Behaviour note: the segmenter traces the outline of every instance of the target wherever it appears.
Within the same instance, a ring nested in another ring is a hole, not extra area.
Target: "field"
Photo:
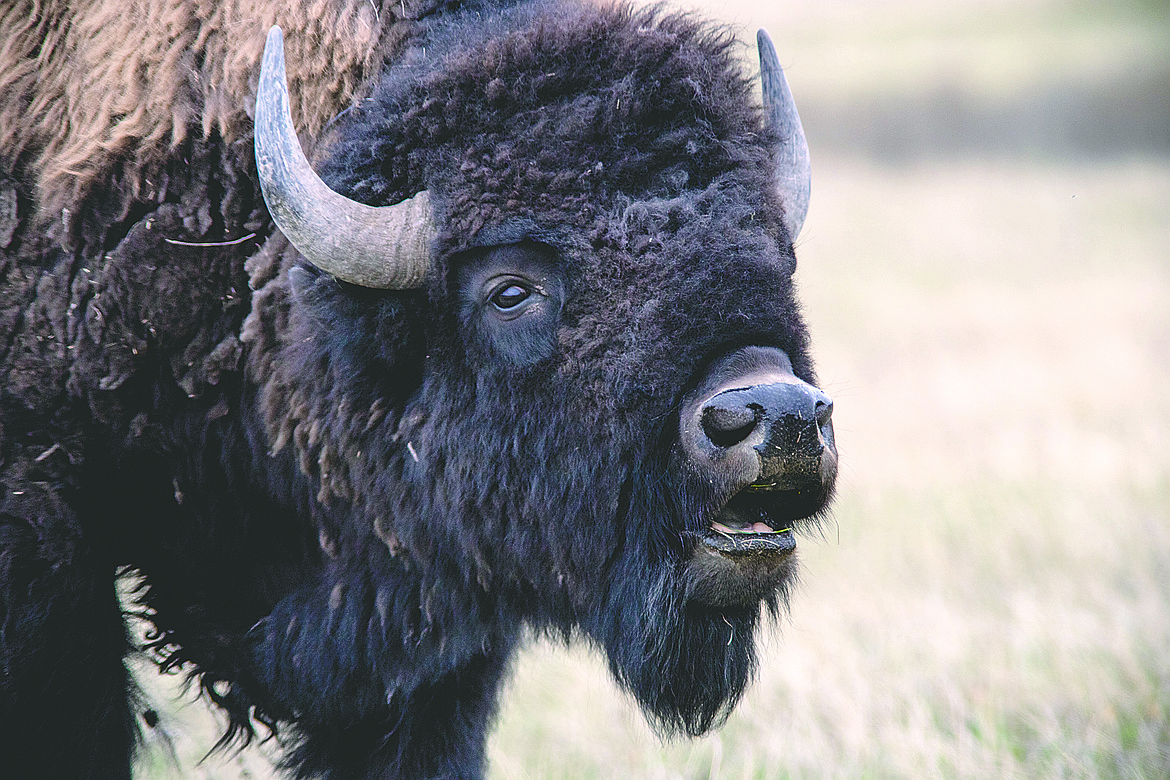
[[[1168,777],[1170,764],[1170,11],[1162,3],[1031,0],[783,0],[728,0],[708,10],[745,29],[769,27],[806,121],[815,170],[813,203],[799,246],[799,281],[815,341],[822,383],[832,395],[844,469],[836,511],[820,534],[801,540],[804,575],[790,614],[764,641],[761,677],[721,732],[695,742],[661,740],[614,687],[591,649],[536,644],[518,660],[489,753],[493,780],[540,778]],[[172,709],[171,747],[158,735],[141,765],[141,777],[266,777],[262,752],[198,759],[213,740],[207,715],[192,706]]]

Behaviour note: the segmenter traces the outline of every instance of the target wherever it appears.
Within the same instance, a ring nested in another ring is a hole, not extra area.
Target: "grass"
[[[894,164],[873,149],[813,136],[815,195],[799,248],[799,277],[824,385],[833,396],[844,470],[836,514],[821,537],[800,540],[805,572],[789,617],[764,640],[761,676],[723,730],[701,741],[663,741],[653,734],[588,649],[536,644],[518,659],[489,754],[493,780],[575,778],[744,778],[1067,777],[1152,778],[1170,776],[1170,210],[1170,149],[1117,148],[1095,155],[1054,145],[1035,156],[1006,141],[1002,152],[925,149],[908,164]],[[1102,81],[1166,66],[1167,14],[1158,4],[980,0],[786,3],[758,7],[732,0],[714,13],[771,28],[799,99],[804,76],[825,123],[860,95],[931,95],[939,82],[960,85],[973,100],[991,100],[1042,84]],[[183,769],[174,769],[162,745],[148,752],[141,777],[265,777],[266,761],[254,752],[197,763],[215,731],[196,710],[178,710],[174,750]]]

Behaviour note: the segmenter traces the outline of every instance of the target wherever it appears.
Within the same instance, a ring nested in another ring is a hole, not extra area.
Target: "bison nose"
[[[834,404],[826,393],[795,376],[785,353],[777,349],[753,347],[739,350],[713,366],[683,403],[680,431],[683,449],[692,465],[712,480],[734,490],[747,484],[766,485],[774,489],[795,490],[816,487],[829,480],[836,460],[831,419]]]
[[[778,449],[792,449],[816,455],[823,449],[823,440],[817,431],[831,419],[833,402],[822,390],[803,382],[799,384],[779,383],[758,385],[719,392],[700,409],[701,430],[714,448],[728,449],[747,441],[762,430],[762,444]]]
[[[701,408],[699,431],[707,440],[702,447],[715,460],[735,460],[738,453],[750,460],[749,451],[758,460],[759,474],[751,481],[788,489],[800,488],[807,482],[820,482],[819,460],[826,447],[826,431],[832,412],[832,401],[823,391],[799,380],[789,382],[778,382],[725,390],[713,395]]]

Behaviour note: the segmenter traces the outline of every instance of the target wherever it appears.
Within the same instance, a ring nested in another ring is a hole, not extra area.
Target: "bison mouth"
[[[779,482],[749,484],[737,492],[714,514],[705,530],[698,535],[694,551],[688,562],[688,595],[691,600],[719,608],[753,607],[779,590],[795,569],[796,529],[824,505],[824,496],[814,496],[815,491],[794,489]]]
[[[701,539],[703,544],[723,556],[734,557],[769,555],[787,555],[795,550],[796,543],[792,528],[793,522],[782,509],[787,505],[786,495],[793,491],[779,490],[773,485],[752,485],[735,494],[715,517]]]

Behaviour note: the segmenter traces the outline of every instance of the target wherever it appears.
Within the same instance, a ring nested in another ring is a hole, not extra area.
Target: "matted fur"
[[[394,54],[411,22],[432,13],[444,0],[311,0],[264,2],[249,0],[163,0],[130,4],[105,0],[13,0],[0,13],[0,153],[30,174],[41,209],[55,219],[62,208],[76,211],[78,202],[117,166],[122,184],[132,196],[148,199],[163,160],[193,131],[207,137],[216,132],[227,144],[250,131],[258,64],[267,29],[275,23],[297,33],[288,37],[288,70],[293,114],[309,148],[328,122],[363,93],[372,67]]]

